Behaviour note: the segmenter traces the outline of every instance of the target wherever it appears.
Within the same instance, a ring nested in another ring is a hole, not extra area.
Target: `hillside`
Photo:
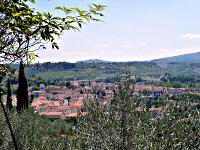
[[[170,57],[163,58],[152,60],[152,62],[161,63],[200,63],[200,52],[196,52],[198,53],[193,53],[181,55]]]
[[[167,63],[145,62],[118,62],[112,63],[114,62],[104,63],[70,63],[64,62],[52,63],[48,62],[50,63],[44,63],[31,66],[36,69],[32,69],[28,68],[26,72],[28,76],[35,76],[40,77],[44,79],[53,79],[74,78],[80,80],[108,80],[106,81],[113,80],[116,76],[116,74],[124,75],[127,71],[131,73],[133,75],[135,75],[140,78],[147,80],[156,80],[160,78],[160,76],[167,72],[174,76],[183,75],[191,76],[196,75],[200,75],[200,63]]]
[[[109,63],[109,61],[106,61],[98,59],[90,59],[88,60],[78,61],[75,63],[83,63],[92,64],[90,63],[94,64],[105,63]]]
[[[133,62],[110,62],[101,60],[93,59],[84,61],[80,61],[75,63],[64,62],[60,62],[54,63],[48,62],[40,64],[36,64],[32,65],[32,68],[36,68],[34,70],[30,69],[27,70],[27,75],[33,76],[33,74],[36,76],[41,77],[45,79],[59,78],[75,78],[81,80],[111,80],[118,74],[124,74],[129,71],[133,74],[146,80],[152,80],[157,79],[166,72],[167,72],[174,76],[183,75],[191,76],[192,75],[200,75],[200,53],[195,53],[182,55],[171,57],[163,58],[150,61],[137,62],[131,61]]]

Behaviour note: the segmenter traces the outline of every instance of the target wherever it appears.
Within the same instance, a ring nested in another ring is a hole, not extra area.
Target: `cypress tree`
[[[6,104],[9,111],[13,110],[12,109],[12,103],[11,92],[10,81],[8,78],[7,83],[7,103]]]
[[[28,109],[28,87],[27,82],[24,71],[24,66],[22,62],[20,62],[19,73],[19,83],[17,93],[17,111],[19,114],[22,110],[27,109]]]

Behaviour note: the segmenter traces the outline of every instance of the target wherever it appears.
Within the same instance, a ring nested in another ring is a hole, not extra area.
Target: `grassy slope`
[[[182,74],[187,75],[191,75],[193,74],[200,75],[200,64],[169,64],[165,65],[161,65],[163,69],[172,74],[173,75],[178,75]]]
[[[131,65],[130,68],[131,75],[132,74],[134,74],[138,76],[138,77],[147,78],[158,78],[158,77],[166,72],[170,73],[170,74],[175,76],[180,74],[189,75],[193,74],[200,75],[200,64],[168,64],[150,65],[139,64],[135,65]],[[113,73],[105,73],[105,71],[104,70],[100,70],[96,68],[89,68],[85,69],[80,69],[72,70],[74,69],[62,71],[64,70],[39,72],[36,75],[45,79],[54,78],[74,77],[79,79],[80,80],[92,80],[110,78],[115,77],[115,74]],[[121,68],[120,66],[120,70],[117,71],[118,73],[123,72],[126,70],[128,71],[129,70],[122,66]]]
[[[36,75],[45,79],[52,78],[59,78],[72,77],[77,78],[81,80],[95,80],[99,78],[103,78],[112,77],[115,75],[111,74],[106,74],[101,71],[99,71],[95,69],[83,69],[85,70],[73,71],[75,70],[61,71],[56,71],[40,72]]]

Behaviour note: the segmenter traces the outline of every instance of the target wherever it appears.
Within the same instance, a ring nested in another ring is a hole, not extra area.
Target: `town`
[[[121,1],[81,0],[66,1],[62,0],[0,0],[0,137],[0,150],[107,150],[200,150],[200,35],[199,28],[200,0],[192,1],[185,0],[175,1],[125,0]]]
[[[49,85],[45,86],[43,83],[38,86],[40,87],[38,91],[34,91],[30,86],[29,89],[29,93],[31,100],[31,105],[36,113],[40,114],[39,115],[47,117],[51,119],[66,119],[75,118],[79,116],[84,116],[89,114],[85,110],[85,105],[83,105],[93,99],[101,102],[104,107],[109,106],[113,98],[114,98],[115,92],[118,88],[118,85],[114,83],[94,82],[96,81],[89,82],[85,81],[79,81],[76,80],[72,81],[62,81],[66,86],[56,85]],[[155,116],[160,113],[163,109],[160,104],[163,97],[167,93],[169,97],[168,103],[175,102],[174,98],[181,95],[188,94],[198,95],[200,92],[200,88],[191,88],[187,89],[181,88],[170,88],[168,92],[164,87],[156,87],[151,85],[147,85],[139,83],[131,84],[131,87],[136,95],[140,95],[144,103],[147,104],[148,109],[152,116]],[[138,108],[137,111],[142,111],[142,108]]]

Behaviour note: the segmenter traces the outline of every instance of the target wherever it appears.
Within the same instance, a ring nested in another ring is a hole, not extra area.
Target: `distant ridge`
[[[95,64],[104,63],[109,63],[111,61],[106,61],[98,59],[90,59],[88,60],[78,61],[75,63],[86,63],[91,64],[91,63]]]
[[[152,62],[159,63],[200,63],[200,52],[196,52],[196,53],[185,54],[176,56],[163,58],[152,60]]]
[[[76,63],[91,64],[101,64],[112,63],[133,64],[131,63],[138,64],[155,63],[188,63],[200,63],[200,52],[195,52],[197,53],[193,53],[180,55],[169,57],[162,58],[156,59],[149,61],[122,61],[124,62],[116,61],[109,61],[98,59],[90,59],[86,60],[78,61],[74,63],[66,62],[65,61],[61,62],[49,62],[37,63],[31,65],[38,65],[38,64],[46,66],[51,65],[59,65],[57,66],[66,65],[75,65]],[[17,68],[19,67],[19,64],[11,64],[12,67]]]
[[[197,53],[193,53],[180,55],[169,57],[162,58],[156,59],[149,61],[143,61],[141,62],[146,62],[161,63],[200,63],[200,52],[195,52]],[[94,64],[108,63],[112,63],[112,61],[106,61],[98,59],[90,59],[88,60],[78,61],[75,63],[79,63]],[[126,63],[131,62],[135,62],[142,63],[139,61],[128,61]],[[120,63],[125,63],[126,62],[122,62]],[[121,62],[117,62],[119,63]]]

